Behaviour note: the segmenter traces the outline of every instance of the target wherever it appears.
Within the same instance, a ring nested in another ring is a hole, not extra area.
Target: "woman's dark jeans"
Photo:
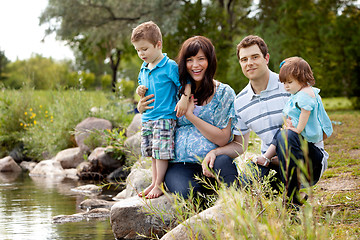
[[[202,173],[202,168],[201,164],[193,163],[169,163],[169,165],[165,177],[165,184],[169,191],[173,193],[178,194],[184,198],[188,198],[192,188],[194,193],[201,192],[206,192],[206,190],[202,184],[196,180],[195,181],[195,176],[205,177]],[[216,158],[214,165],[214,170],[219,176],[220,180],[229,185],[230,185],[236,181],[238,176],[236,166],[233,161],[233,159],[226,155],[221,155]]]

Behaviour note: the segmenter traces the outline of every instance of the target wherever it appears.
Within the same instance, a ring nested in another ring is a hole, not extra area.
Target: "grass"
[[[75,126],[87,117],[94,117],[103,118],[111,121],[114,127],[126,127],[131,121],[134,114],[126,114],[132,107],[131,103],[117,98],[111,93],[107,93],[99,91],[90,92],[88,91],[36,91],[28,89],[19,91],[13,90],[4,90],[0,91],[0,144],[1,148],[0,155],[9,154],[10,151],[19,144],[23,144],[27,155],[35,160],[40,161],[47,157],[52,157],[58,152],[67,148],[75,146],[73,135]]]
[[[281,196],[274,194],[261,184],[256,184],[250,192],[233,188],[227,189],[222,188],[217,191],[218,198],[224,206],[219,214],[212,215],[212,219],[203,218],[199,221],[185,224],[186,230],[190,239],[240,239],[360,239],[360,143],[358,139],[360,135],[360,111],[340,109],[349,103],[339,104],[344,99],[339,98],[327,101],[327,110],[330,118],[333,122],[334,134],[325,141],[325,149],[329,153],[328,168],[321,179],[315,186],[302,190],[310,196],[308,200],[298,213],[294,215],[285,209]],[[180,216],[195,216],[202,207],[197,204],[197,200],[175,202],[177,212],[175,216],[182,222],[185,218]],[[259,149],[259,142],[255,135],[251,134],[250,149],[255,152]],[[215,201],[210,197],[211,201],[210,206]]]

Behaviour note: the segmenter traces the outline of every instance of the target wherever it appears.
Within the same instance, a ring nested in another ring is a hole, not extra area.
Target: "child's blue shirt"
[[[164,53],[164,57],[154,68],[150,70],[147,66],[148,65],[145,61],[142,65],[138,78],[139,85],[145,85],[148,89],[146,92],[145,97],[151,94],[155,94],[155,101],[147,106],[154,106],[154,109],[149,109],[143,112],[142,117],[142,123],[150,120],[169,119],[176,119],[176,111],[174,111],[177,101],[177,95],[180,85],[179,79],[178,66],[176,62],[172,60]]]
[[[284,115],[291,118],[292,124],[296,128],[299,122],[299,117],[301,112],[301,108],[311,112],[307,123],[304,129],[300,134],[309,142],[317,143],[323,140],[323,131],[329,137],[333,131],[332,124],[324,108],[320,95],[319,96],[320,89],[316,88],[312,88],[316,97],[312,97],[306,93],[301,91],[291,95],[288,101],[283,110]]]

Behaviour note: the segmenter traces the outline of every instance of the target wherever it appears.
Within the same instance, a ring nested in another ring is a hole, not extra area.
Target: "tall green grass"
[[[64,149],[75,146],[73,132],[76,125],[86,118],[91,116],[106,119],[112,122],[114,127],[126,127],[132,120],[133,114],[126,114],[132,107],[131,102],[122,100],[112,95],[111,93],[79,91],[74,90],[64,91],[36,91],[29,89],[25,89],[20,91],[12,90],[2,90],[0,93],[0,133],[1,155],[6,155],[13,148],[19,144],[23,144],[27,155],[32,158],[39,160],[53,156],[58,152]]]

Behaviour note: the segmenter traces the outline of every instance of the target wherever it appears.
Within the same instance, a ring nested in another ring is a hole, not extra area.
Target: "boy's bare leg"
[[[168,160],[166,160],[156,159],[156,172],[157,170],[156,176],[157,174],[155,184],[151,191],[146,195],[146,198],[151,199],[156,198],[164,194],[161,188],[161,184],[163,183],[166,171],[168,167]]]
[[[154,188],[157,177],[157,169],[156,162],[157,160],[153,158],[152,159],[152,182],[150,186],[146,188],[146,189],[138,194],[139,197],[146,196],[147,196],[150,191]]]

